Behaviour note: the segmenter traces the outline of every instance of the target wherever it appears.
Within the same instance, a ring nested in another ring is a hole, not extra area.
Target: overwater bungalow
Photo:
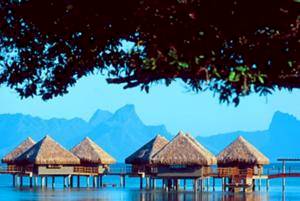
[[[261,178],[263,175],[263,165],[269,164],[269,159],[251,144],[240,135],[236,140],[229,145],[217,156],[218,166],[218,173],[220,177],[227,178],[229,179],[227,186],[235,186],[240,188],[228,188],[233,191],[238,191],[242,189],[246,191],[252,191],[253,187],[253,179]]]
[[[75,167],[74,171],[79,174],[86,174],[95,175],[102,174],[107,170],[109,169],[109,165],[116,163],[116,160],[106,152],[98,145],[89,138],[87,136],[85,139],[73,148],[71,150],[72,153],[80,159],[80,165]]]
[[[158,135],[152,139],[136,151],[131,155],[125,159],[125,163],[127,164],[131,164],[132,166],[132,173],[137,175],[142,174],[151,174],[152,162],[151,160],[154,155],[169,142],[168,141],[164,136]]]
[[[30,148],[35,144],[35,141],[30,137],[29,137],[20,144],[13,150],[3,157],[2,162],[7,164],[7,170],[10,172],[17,172],[22,171],[22,166],[20,166],[16,165],[15,161],[19,156]]]
[[[211,172],[211,166],[217,163],[215,156],[211,153],[199,143],[191,136],[180,131],[170,142],[154,155],[152,159],[152,163],[155,164],[156,168],[154,172],[156,177],[160,178],[175,179],[176,186],[179,179],[194,179],[194,189],[197,190],[197,180],[199,179],[203,180],[205,177],[209,177]],[[168,186],[170,186],[170,181],[168,181]]]
[[[50,136],[47,135],[41,140],[35,144],[33,146],[23,153],[15,160],[17,164],[27,168],[27,169],[31,169],[31,174],[40,176],[47,175],[45,176],[54,175],[70,175],[74,173],[74,166],[79,165],[81,161],[74,154],[64,148],[59,144],[53,140]]]

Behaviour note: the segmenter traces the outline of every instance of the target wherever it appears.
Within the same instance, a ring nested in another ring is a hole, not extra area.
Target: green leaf
[[[169,63],[171,65],[175,65],[177,62],[175,60]]]
[[[188,68],[189,66],[189,64],[185,62],[178,62],[178,65],[182,68]]]
[[[263,84],[264,82],[265,84],[264,78],[263,78],[260,76],[258,76],[258,78],[259,82]]]
[[[238,66],[237,65],[236,70],[241,72],[245,72],[249,69],[248,68],[247,66]]]
[[[258,80],[261,84],[264,84],[265,82],[264,77],[266,77],[266,75],[262,74],[261,74],[257,76]]]
[[[235,81],[235,77],[236,75],[235,71],[231,71],[233,72],[230,72],[229,77],[229,81],[231,82]]]
[[[219,79],[221,76],[216,69],[213,69],[212,73],[215,74]]]

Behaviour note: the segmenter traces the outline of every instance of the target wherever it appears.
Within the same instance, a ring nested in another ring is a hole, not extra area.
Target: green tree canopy
[[[0,3],[0,46],[2,54],[0,61],[0,84],[9,86],[17,91],[21,97],[40,96],[45,100],[68,92],[68,87],[74,85],[79,78],[94,73],[103,73],[107,78],[108,83],[124,84],[124,88],[139,87],[148,92],[150,85],[157,82],[168,85],[179,78],[193,91],[211,90],[219,95],[220,101],[239,103],[239,97],[247,95],[253,92],[263,94],[271,93],[274,88],[300,88],[300,39],[299,35],[300,17],[300,3],[294,0],[167,0],[112,0],[106,1],[80,0],[2,0]],[[121,45],[130,41],[131,47],[126,49]]]

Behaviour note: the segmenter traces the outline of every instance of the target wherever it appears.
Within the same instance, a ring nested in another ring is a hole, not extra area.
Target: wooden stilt
[[[31,174],[29,177],[29,185],[31,189],[33,185],[33,179]]]
[[[186,179],[184,179],[183,182],[183,187],[185,191],[186,189]]]
[[[70,188],[73,188],[74,186],[74,181],[73,183],[74,178],[73,175],[70,175]]]
[[[210,187],[209,179],[208,177],[206,180],[206,190],[209,191],[209,185]]]
[[[199,188],[201,193],[203,190],[204,186],[203,185],[204,183],[202,177],[200,180],[199,186],[200,184]]]
[[[269,191],[269,179],[266,179],[266,191]]]
[[[148,189],[152,189],[152,178],[150,177],[148,177]]]
[[[197,192],[198,186],[198,179],[196,178],[195,177],[193,185],[194,189],[194,192]]]
[[[44,187],[45,185],[45,177],[43,176],[41,176],[41,186]]]
[[[103,185],[103,176],[101,174],[99,177],[100,180],[99,187],[101,187],[102,189]]]
[[[172,179],[168,179],[167,182],[168,182],[167,187],[167,191],[171,190],[172,188]]]
[[[226,190],[225,177],[222,177],[222,191],[225,191]]]
[[[123,177],[124,176],[120,175],[120,187],[123,187]]]
[[[20,175],[20,187],[24,186],[23,185],[23,177],[24,176]]]
[[[179,179],[175,179],[175,188],[177,192],[180,188],[180,184],[179,186],[180,183],[180,180]]]
[[[77,188],[80,188],[80,175],[77,175]]]
[[[286,180],[285,177],[282,177],[282,191],[285,191]],[[284,159],[282,162],[282,174],[285,174],[286,172],[286,167]]]
[[[252,180],[252,186],[253,184],[252,188],[254,188],[251,190],[255,191],[256,183],[255,184],[255,179]]]
[[[140,189],[143,189],[143,178],[144,177],[140,176]]]
[[[96,188],[97,186],[97,176],[93,176],[93,188]]]
[[[156,180],[157,179],[153,178],[153,189],[156,189]]]
[[[12,175],[12,179],[13,187],[17,186],[16,185],[16,175],[14,174]]]
[[[67,186],[67,176],[63,176],[63,187],[66,188]]]
[[[55,188],[55,176],[52,176],[52,188]]]
[[[123,188],[127,187],[126,186],[126,175],[123,175]]]
[[[19,186],[20,184],[20,180],[18,179],[20,179],[18,174],[17,176],[16,174],[16,186]]]
[[[70,189],[71,185],[71,175],[68,175],[67,180],[67,185]]]
[[[45,176],[45,186],[48,187],[48,178],[49,177]]]
[[[162,179],[162,189],[166,190],[164,189],[166,189],[166,180],[164,179]]]
[[[261,184],[261,179],[260,177],[258,181],[259,181],[258,187],[259,191],[261,191],[261,187],[262,183]]]
[[[88,189],[90,184],[89,183],[90,176],[87,176],[86,179],[86,185]]]
[[[34,186],[37,187],[38,185],[38,176],[34,176]]]
[[[150,185],[149,184],[150,180],[149,177],[146,177],[146,189],[149,189]]]
[[[213,191],[215,191],[215,177],[213,177]]]

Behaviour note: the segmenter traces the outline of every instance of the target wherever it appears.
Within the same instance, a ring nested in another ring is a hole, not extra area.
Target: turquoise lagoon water
[[[253,193],[236,193],[236,194],[221,192],[221,188],[220,181],[217,180],[216,185],[216,191],[213,193],[211,186],[208,192],[198,193],[192,192],[192,182],[188,181],[187,185],[188,185],[187,191],[173,192],[165,192],[160,190],[161,182],[157,181],[157,190],[139,190],[139,179],[135,178],[126,178],[126,187],[124,188],[119,187],[120,179],[116,176],[105,176],[103,180],[104,184],[109,184],[109,187],[99,189],[89,188],[85,187],[86,182],[85,178],[81,177],[81,184],[82,188],[78,189],[79,188],[63,188],[63,178],[56,178],[55,189],[49,188],[43,188],[39,187],[31,189],[27,187],[12,187],[12,177],[9,175],[0,175],[0,200],[33,201],[50,201],[54,200],[75,201],[94,201],[98,200],[103,201],[139,201],[169,201],[173,200],[184,201],[197,201],[201,200],[206,201],[236,201],[240,200],[255,201],[278,201],[282,200],[289,201],[293,201],[300,200],[300,178],[286,178],[286,189],[284,193],[282,193],[282,179],[276,179],[270,180],[270,187],[268,193],[266,190],[265,183],[263,180],[261,190]],[[26,186],[29,182],[27,178],[23,179]],[[276,168],[272,171],[276,171],[276,169],[280,165],[272,165]],[[116,184],[118,187],[112,187],[111,184]],[[74,184],[75,186],[77,182],[75,178]],[[49,184],[51,184],[51,180],[49,177]],[[211,180],[209,184],[213,184]],[[290,167],[295,168],[295,165]]]

